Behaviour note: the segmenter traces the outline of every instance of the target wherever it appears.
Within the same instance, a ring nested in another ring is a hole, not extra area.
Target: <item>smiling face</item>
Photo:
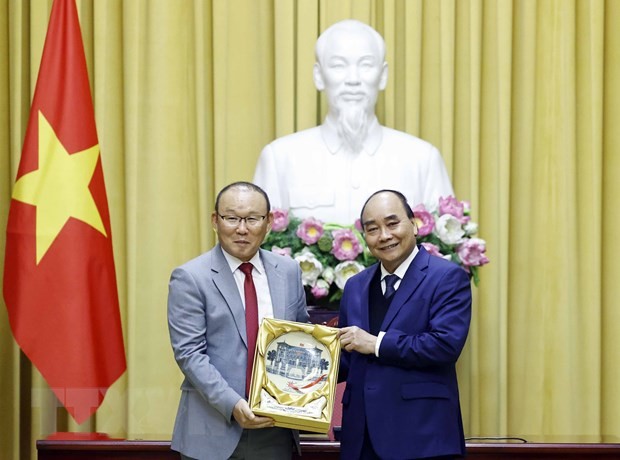
[[[318,61],[315,65],[314,71],[315,83],[318,89],[326,93],[328,101],[330,114],[337,118],[342,111],[351,110],[361,110],[368,115],[373,114],[379,91],[385,88],[387,77],[387,65],[384,61],[383,54],[380,44],[381,39],[374,36],[372,29],[360,23],[353,21],[346,21],[335,26],[332,30],[326,31],[326,35],[321,42],[317,44]]]
[[[258,192],[246,187],[234,187],[221,194],[218,205],[218,209],[212,214],[212,225],[218,235],[220,245],[229,254],[243,261],[249,261],[258,250],[271,226],[272,220],[272,215],[267,208],[267,204],[264,197]],[[228,223],[225,219],[219,216],[247,218],[267,216],[255,225],[248,225],[246,221],[242,220],[237,224]]]
[[[398,267],[412,252],[416,245],[417,228],[413,218],[409,218],[400,199],[395,194],[388,192],[383,192],[374,196],[367,202],[362,215],[362,224],[367,245],[372,254],[380,261],[388,272],[393,273]]]

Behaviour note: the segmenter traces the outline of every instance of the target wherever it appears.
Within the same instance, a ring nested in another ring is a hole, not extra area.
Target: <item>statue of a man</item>
[[[344,20],[331,26],[320,35],[316,43],[316,62],[313,69],[314,81],[318,90],[326,93],[329,109],[324,123],[319,126],[278,138],[264,148],[257,163],[254,182],[267,192],[274,207],[288,209],[299,218],[314,217],[325,222],[352,225],[359,216],[363,203],[375,190],[394,189],[404,194],[412,205],[423,203],[430,207],[436,206],[440,196],[452,195],[453,191],[443,160],[437,148],[422,139],[380,125],[375,114],[375,107],[379,91],[384,90],[387,82],[388,68],[385,58],[385,44],[383,38],[370,26],[355,20]]]

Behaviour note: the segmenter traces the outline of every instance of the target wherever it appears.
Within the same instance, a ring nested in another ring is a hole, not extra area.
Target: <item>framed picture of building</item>
[[[327,433],[330,426],[334,402],[340,354],[340,341],[338,337],[338,329],[326,326],[272,319],[264,319],[259,329],[255,354],[250,396],[250,407],[255,414],[274,418],[276,426],[284,427],[319,433]]]

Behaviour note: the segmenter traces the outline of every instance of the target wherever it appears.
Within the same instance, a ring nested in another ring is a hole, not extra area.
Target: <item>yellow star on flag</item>
[[[38,137],[39,169],[26,174],[17,180],[13,193],[13,199],[36,206],[36,262],[39,263],[70,217],[80,220],[107,236],[99,211],[89,189],[89,185],[99,158],[99,148],[97,144],[85,150],[71,154],[64,147],[50,124],[43,114],[39,110],[38,121]]]

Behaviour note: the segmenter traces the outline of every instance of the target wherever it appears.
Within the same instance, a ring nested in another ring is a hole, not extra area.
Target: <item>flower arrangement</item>
[[[272,229],[262,245],[263,248],[295,259],[300,265],[302,272],[302,281],[305,287],[309,305],[324,306],[336,309],[346,282],[349,278],[376,262],[365,243],[359,219],[352,226],[346,226],[324,223],[314,218],[300,219],[292,215],[286,210],[274,208]],[[450,260],[460,265],[471,274],[475,284],[479,283],[478,268],[490,261],[485,255],[486,245],[484,240],[473,237],[478,229],[478,225],[470,220],[470,204],[451,196],[440,198],[437,209],[429,210],[423,205],[416,206],[413,210],[418,229],[417,241],[431,254]]]
[[[450,260],[462,266],[471,276],[476,286],[479,282],[478,268],[490,262],[485,254],[486,250],[486,240],[474,237],[478,230],[478,224],[472,221],[470,215],[470,203],[466,201],[458,201],[453,195],[445,198],[440,197],[437,209],[430,211],[426,209],[424,205],[419,205],[413,208],[414,214],[418,228],[417,240],[430,254]]]

